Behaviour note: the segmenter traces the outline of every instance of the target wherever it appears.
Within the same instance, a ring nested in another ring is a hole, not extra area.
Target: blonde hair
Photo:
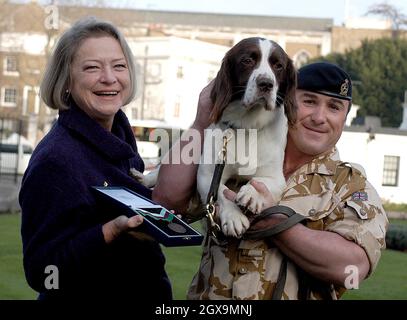
[[[126,41],[121,33],[115,26],[108,22],[99,20],[94,17],[86,17],[79,20],[61,36],[55,49],[47,65],[40,88],[40,95],[46,105],[53,109],[65,110],[69,108],[69,88],[71,80],[70,73],[71,66],[75,55],[78,49],[84,40],[92,37],[111,36],[119,42],[125,57],[128,67],[131,85],[129,97],[123,104],[127,104],[133,99],[136,93],[136,81],[135,66],[132,52]]]

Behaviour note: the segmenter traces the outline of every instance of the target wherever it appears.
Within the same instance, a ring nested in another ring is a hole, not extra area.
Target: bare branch
[[[370,6],[368,10],[365,14],[366,15],[379,15],[388,19],[391,20],[393,27],[394,30],[398,31],[402,25],[406,25],[407,23],[407,16],[402,13],[400,9],[396,7],[385,2],[381,3]]]

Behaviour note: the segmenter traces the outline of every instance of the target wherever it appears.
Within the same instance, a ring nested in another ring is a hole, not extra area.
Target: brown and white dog
[[[249,154],[249,163],[255,163],[256,167],[252,174],[240,177],[242,166],[248,165],[235,161],[231,163],[226,162],[218,192],[219,216],[222,230],[225,235],[239,237],[249,228],[249,220],[240,210],[239,206],[247,208],[254,213],[262,212],[264,200],[250,183],[246,183],[237,193],[236,204],[224,198],[225,183],[231,178],[243,179],[247,181],[253,179],[263,182],[273,195],[274,199],[279,199],[285,186],[285,179],[283,173],[283,165],[288,125],[294,123],[296,108],[294,93],[296,82],[296,72],[291,60],[285,52],[276,42],[261,38],[254,37],[242,40],[228,51],[223,60],[220,70],[217,75],[211,95],[214,106],[211,115],[213,123],[208,129],[220,129],[236,136],[237,129],[257,129],[257,154]],[[197,180],[197,187],[202,202],[206,203],[208,194],[215,168],[215,163],[206,163],[201,161],[198,169]],[[221,150],[223,145],[221,139],[213,145],[213,134],[211,130],[206,130],[202,158],[205,159],[206,153],[218,154]],[[227,159],[237,158],[235,154],[246,150],[239,150],[239,145],[235,148],[228,148]],[[243,149],[247,149],[249,142],[246,141]]]

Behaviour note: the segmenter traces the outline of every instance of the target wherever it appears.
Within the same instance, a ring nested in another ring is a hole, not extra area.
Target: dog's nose
[[[256,80],[257,87],[258,87],[260,91],[267,93],[268,92],[272,89],[274,85],[273,81],[270,78],[260,77]]]

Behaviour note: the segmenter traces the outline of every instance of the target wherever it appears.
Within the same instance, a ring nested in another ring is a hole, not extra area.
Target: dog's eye
[[[278,71],[284,70],[283,69],[283,65],[280,63],[275,63],[274,65],[274,69]]]
[[[241,63],[245,65],[246,66],[250,66],[254,64],[254,60],[252,58],[248,57],[247,58],[243,58],[241,61]]]

